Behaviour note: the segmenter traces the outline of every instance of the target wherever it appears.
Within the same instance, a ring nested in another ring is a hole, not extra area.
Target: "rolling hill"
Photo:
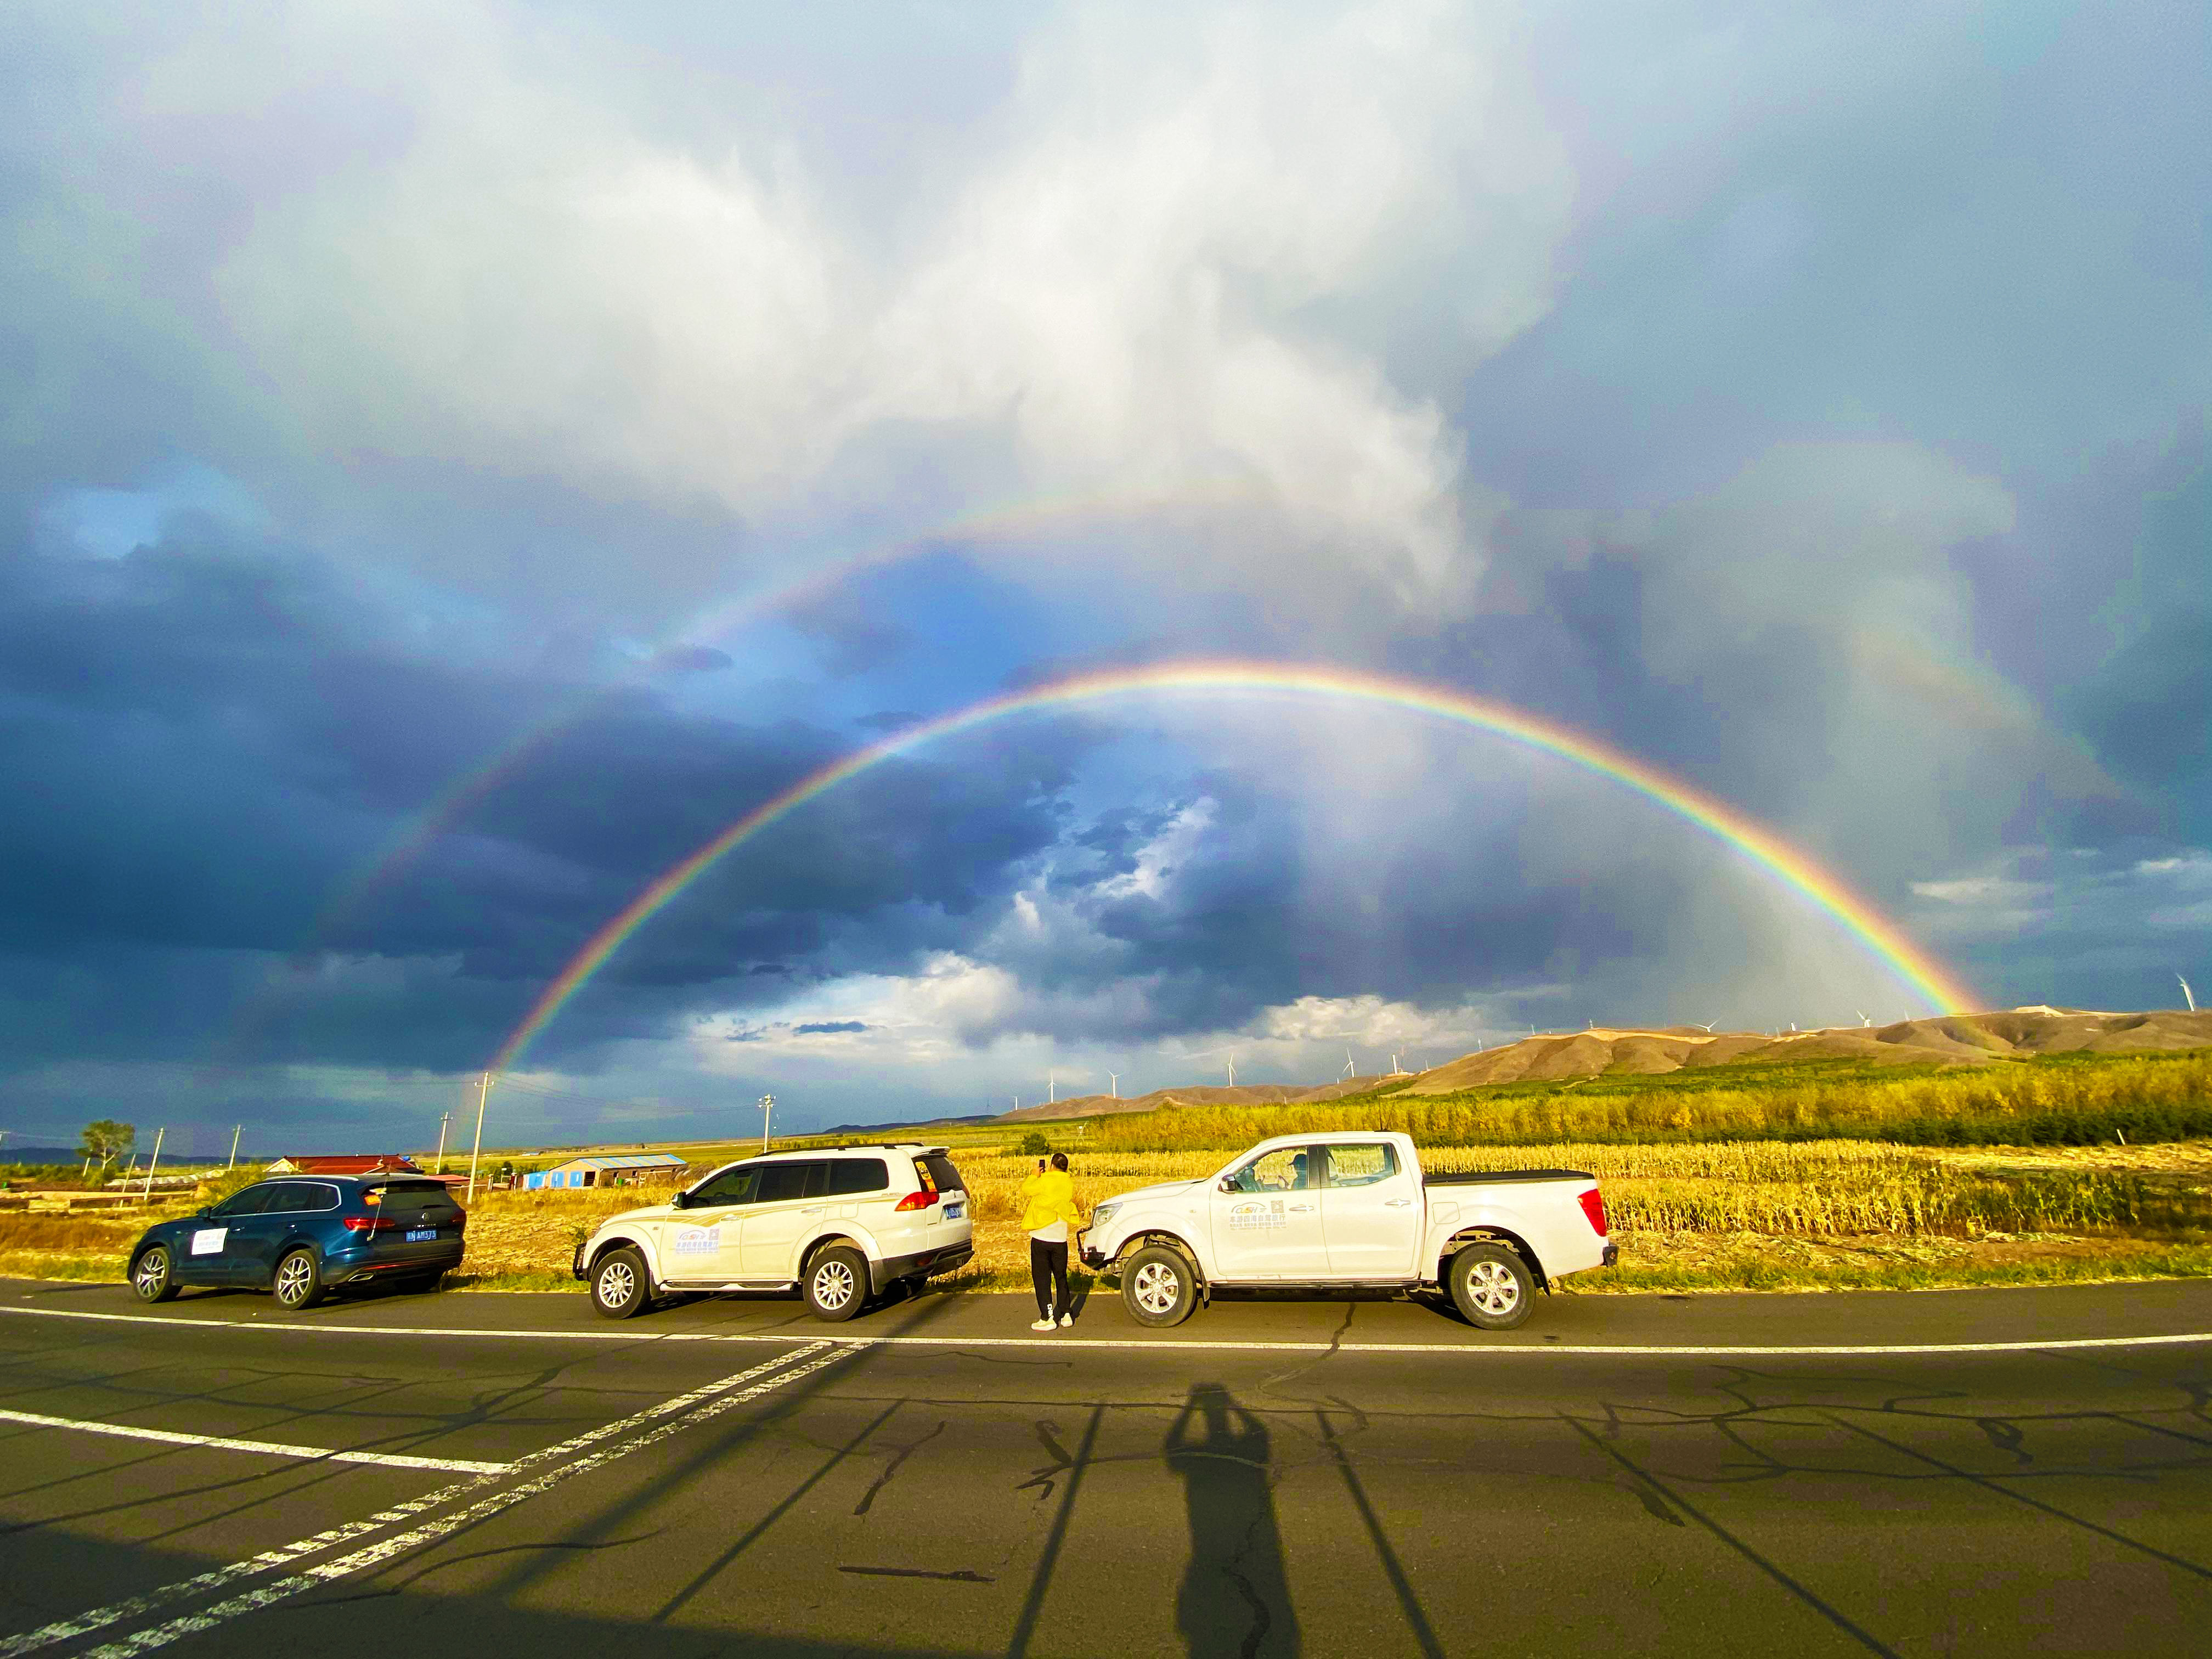
[[[1402,1096],[1439,1096],[1489,1085],[1611,1075],[1656,1074],[1694,1068],[1784,1065],[1827,1060],[1895,1065],[1977,1066],[2042,1054],[2135,1053],[2212,1047],[2212,1011],[2127,1012],[2066,1010],[2039,1005],[2006,1011],[1907,1020],[1881,1027],[1838,1027],[1787,1033],[1717,1032],[1693,1026],[1638,1029],[1596,1028],[1579,1032],[1538,1035],[1463,1056],[1412,1076],[1371,1075],[1310,1087],[1275,1085],[1178,1086],[1121,1099],[1089,1094],[1001,1115],[995,1121],[1050,1121],[1203,1105],[1261,1105],[1329,1100],[1398,1083]]]

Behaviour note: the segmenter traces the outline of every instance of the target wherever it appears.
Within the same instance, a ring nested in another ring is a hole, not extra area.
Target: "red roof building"
[[[267,1166],[269,1174],[313,1174],[342,1176],[361,1176],[422,1173],[416,1163],[405,1156],[392,1154],[358,1154],[351,1155],[305,1156],[282,1158]]]

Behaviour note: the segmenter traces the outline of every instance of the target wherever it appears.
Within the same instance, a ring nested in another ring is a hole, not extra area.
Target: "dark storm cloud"
[[[16,556],[0,566],[0,771],[23,781],[0,795],[0,902],[9,917],[17,1053],[156,1053],[239,994],[266,1005],[258,1042],[319,1058],[465,1066],[478,1057],[592,932],[655,875],[733,820],[851,745],[819,727],[682,715],[642,690],[600,693],[523,751],[465,816],[376,888],[332,907],[411,813],[507,744],[537,710],[576,708],[575,689],[488,675],[403,653],[400,626],[298,555],[192,543],[95,563]],[[949,769],[906,758],[887,763],[752,844],[633,944],[607,975],[610,1006],[586,1030],[649,1029],[702,985],[781,970],[831,942],[852,968],[892,963],[1000,890],[1002,870],[1054,838],[1071,759],[1043,735],[996,747],[989,764]],[[89,994],[82,965],[98,959],[109,1000]],[[620,989],[659,994],[620,1006]]]

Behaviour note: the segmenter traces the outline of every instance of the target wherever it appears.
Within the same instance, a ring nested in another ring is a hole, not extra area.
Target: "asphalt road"
[[[282,1317],[266,1298],[210,1292],[145,1310],[120,1288],[0,1281],[0,1653],[550,1655],[2190,1654],[2212,1644],[2212,1283],[1900,1295],[1553,1299],[1504,1339],[1411,1304],[1224,1300],[1173,1333],[1144,1333],[1103,1299],[1068,1334],[1033,1337],[1025,1298],[936,1295],[826,1328],[787,1301],[709,1299],[610,1326],[575,1297],[394,1296]]]

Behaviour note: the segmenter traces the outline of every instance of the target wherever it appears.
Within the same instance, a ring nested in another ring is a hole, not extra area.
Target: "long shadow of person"
[[[1290,1597],[1272,1491],[1269,1434],[1263,1422],[1240,1407],[1220,1383],[1194,1383],[1164,1443],[1167,1462],[1183,1480],[1192,1551],[1177,1597],[1177,1625],[1192,1659],[1296,1656],[1301,1652],[1299,1630]]]

